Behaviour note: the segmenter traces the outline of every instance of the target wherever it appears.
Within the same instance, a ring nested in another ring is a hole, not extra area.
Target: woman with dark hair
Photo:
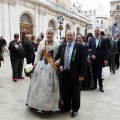
[[[82,90],[88,90],[93,87],[93,81],[92,74],[92,70],[90,64],[90,58],[88,54],[88,62],[87,73],[83,82],[82,83]],[[78,35],[77,38],[77,42],[80,44],[82,44],[86,46],[86,50],[88,51],[88,46],[89,42],[87,45],[87,43],[83,41],[83,36],[82,35]]]
[[[89,43],[90,39],[94,36],[93,35],[92,33],[88,33],[86,38],[86,42]]]

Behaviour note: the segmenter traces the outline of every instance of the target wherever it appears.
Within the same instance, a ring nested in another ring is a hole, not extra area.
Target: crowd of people
[[[80,106],[80,101],[81,95],[80,97],[81,90],[93,90],[97,89],[97,81],[99,86],[99,90],[104,93],[103,83],[102,72],[102,68],[106,66],[110,66],[110,71],[114,74],[117,69],[119,69],[120,42],[120,37],[118,33],[113,37],[109,34],[107,35],[97,27],[95,28],[94,37],[92,33],[88,33],[86,38],[82,35],[78,33],[75,37],[75,32],[71,30],[67,31],[63,41],[58,42],[55,38],[55,32],[53,28],[49,27],[46,33],[46,39],[44,39],[44,33],[42,33],[36,40],[36,36],[29,35],[28,33],[23,41],[19,41],[19,34],[14,34],[14,40],[11,41],[8,48],[10,52],[10,58],[12,69],[12,76],[13,82],[17,82],[18,79],[24,79],[22,74],[23,68],[24,58],[26,58],[26,64],[32,64],[34,69],[32,74],[29,88],[27,98],[26,105],[30,108],[38,112],[45,113],[50,113],[59,111],[63,113],[67,112],[72,110],[71,117],[76,117],[78,113]],[[0,51],[2,55],[2,50],[6,43],[3,44],[2,40],[0,38]],[[37,52],[37,54],[34,53]]]

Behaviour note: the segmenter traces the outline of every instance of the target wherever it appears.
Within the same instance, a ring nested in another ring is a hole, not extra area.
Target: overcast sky
[[[110,8],[110,0],[78,0],[80,3],[84,3],[85,4],[84,7],[87,7],[83,9],[95,9],[95,6],[97,2],[101,4],[104,8],[105,15],[106,14],[110,15],[109,14]],[[76,1],[76,0],[72,0],[75,1]]]

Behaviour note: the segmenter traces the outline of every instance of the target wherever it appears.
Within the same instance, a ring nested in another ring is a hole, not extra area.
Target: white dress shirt
[[[99,38],[95,38],[96,42],[96,47],[97,49],[98,45],[100,37]]]
[[[74,46],[75,42],[76,41],[73,41],[70,46],[70,50],[69,57],[68,62],[69,60],[68,65],[68,69],[70,69],[71,58],[72,56]],[[67,42],[67,45],[71,44]],[[66,47],[67,49],[67,46]],[[66,50],[65,51],[66,53]],[[65,57],[65,56],[64,55],[64,57]]]
[[[118,39],[117,37],[116,42],[118,42],[119,38]]]

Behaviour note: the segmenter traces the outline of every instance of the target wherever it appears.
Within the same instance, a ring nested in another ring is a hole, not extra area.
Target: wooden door
[[[22,42],[25,38],[26,34],[30,34],[33,35],[33,25],[29,24],[20,23],[20,39]]]

